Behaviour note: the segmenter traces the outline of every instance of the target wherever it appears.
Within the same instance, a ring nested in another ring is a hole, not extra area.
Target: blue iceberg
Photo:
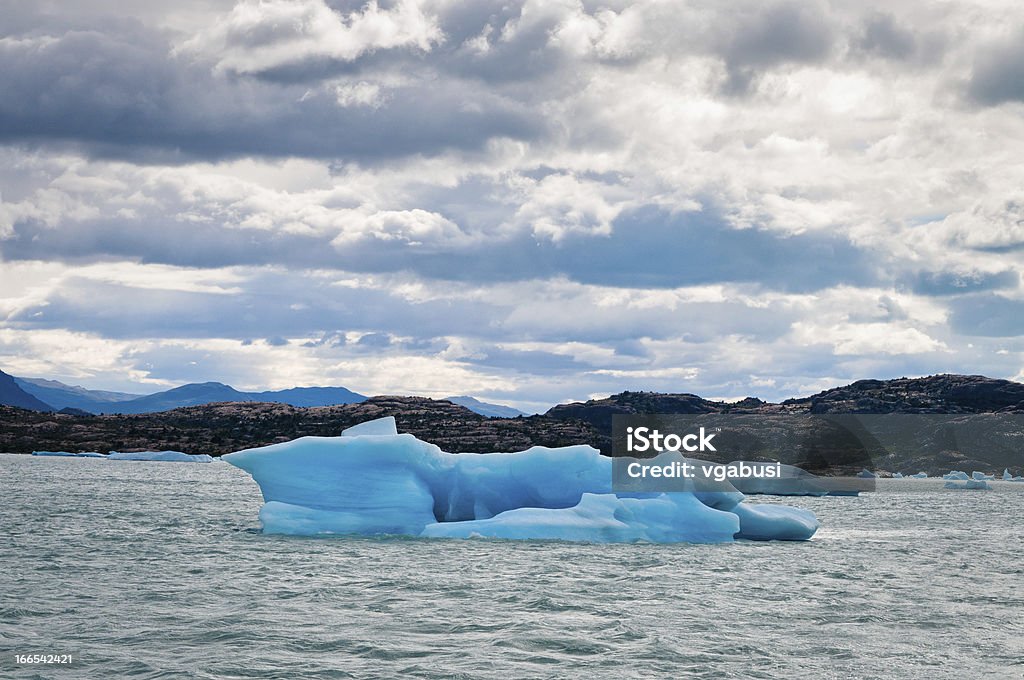
[[[986,480],[969,479],[960,481],[954,480],[947,481],[943,484],[945,489],[967,490],[991,490],[992,486]]]
[[[966,480],[970,479],[966,472],[960,471],[952,471],[941,477],[945,480]]]
[[[265,503],[258,514],[265,533],[304,535],[327,534],[395,534],[426,537],[532,539],[555,539],[592,542],[727,542],[739,538],[759,540],[808,540],[820,525],[811,511],[779,505],[757,505],[743,502],[743,495],[726,481],[711,488],[669,493],[612,493],[612,459],[585,445],[556,448],[536,447],[518,453],[448,453],[409,434],[398,434],[392,418],[351,427],[339,437],[305,437],[288,442],[228,454],[222,459],[250,473],[261,488]]]
[[[92,458],[105,458],[105,455],[97,452],[77,452],[55,451],[33,451],[32,456],[59,457]]]
[[[1004,471],[1002,477],[1002,481],[1010,481],[1017,482],[1024,481],[1024,477],[1020,476],[1014,476],[1010,474],[1008,468],[1004,468]]]
[[[172,451],[142,451],[138,452],[110,452],[106,460],[133,461],[183,462],[206,463],[214,462],[215,458],[205,454],[187,454],[182,452]]]

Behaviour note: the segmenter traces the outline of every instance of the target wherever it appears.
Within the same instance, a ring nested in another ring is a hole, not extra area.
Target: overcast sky
[[[0,2],[0,366],[14,375],[54,378],[95,388],[153,391],[192,381],[218,380],[246,389],[336,384],[368,394],[470,395],[532,409],[630,389],[694,392],[714,398],[799,396],[857,379],[958,372],[1024,380],[1024,19],[1016,2],[604,2],[546,1],[241,2],[78,0],[70,2]]]

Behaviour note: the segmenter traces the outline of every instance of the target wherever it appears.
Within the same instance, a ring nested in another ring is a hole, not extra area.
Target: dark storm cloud
[[[1015,101],[1024,101],[1024,31],[1017,31],[1011,40],[989,45],[977,55],[972,73],[968,85],[968,94],[975,101],[984,105],[995,105]]]
[[[543,124],[536,115],[515,102],[455,80],[423,81],[390,89],[376,108],[367,106],[341,107],[331,89],[313,91],[299,85],[284,85],[214,74],[210,64],[172,55],[165,35],[139,27],[133,32],[68,31],[56,37],[15,39],[0,46],[0,142],[43,143],[56,141],[81,143],[101,154],[135,157],[157,154],[161,160],[173,160],[176,153],[192,159],[255,155],[336,158],[368,162],[412,154],[433,155],[449,149],[476,149],[495,136],[531,139],[543,134]]]

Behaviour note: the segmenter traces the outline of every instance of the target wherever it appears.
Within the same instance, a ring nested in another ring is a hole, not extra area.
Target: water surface
[[[248,475],[226,464],[123,462],[0,454],[0,676],[20,678],[390,678],[779,678],[1020,678],[1024,673],[1024,557],[1021,545],[1024,485],[998,482],[990,492],[944,491],[941,480],[879,480],[879,492],[856,498],[753,499],[808,507],[824,524],[812,542],[711,545],[592,545],[567,543],[381,538],[301,538],[266,536],[258,532],[259,489]],[[72,654],[71,666],[16,666],[15,654]]]

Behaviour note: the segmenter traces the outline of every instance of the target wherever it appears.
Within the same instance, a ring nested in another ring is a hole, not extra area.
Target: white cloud
[[[426,13],[418,0],[399,0],[389,9],[381,9],[375,0],[371,0],[359,11],[344,14],[334,11],[321,0],[247,0],[237,4],[229,14],[183,45],[182,52],[203,54],[215,59],[218,69],[240,73],[256,73],[312,59],[325,58],[352,61],[369,52],[400,48],[409,48],[427,51],[444,37],[435,18]]]

